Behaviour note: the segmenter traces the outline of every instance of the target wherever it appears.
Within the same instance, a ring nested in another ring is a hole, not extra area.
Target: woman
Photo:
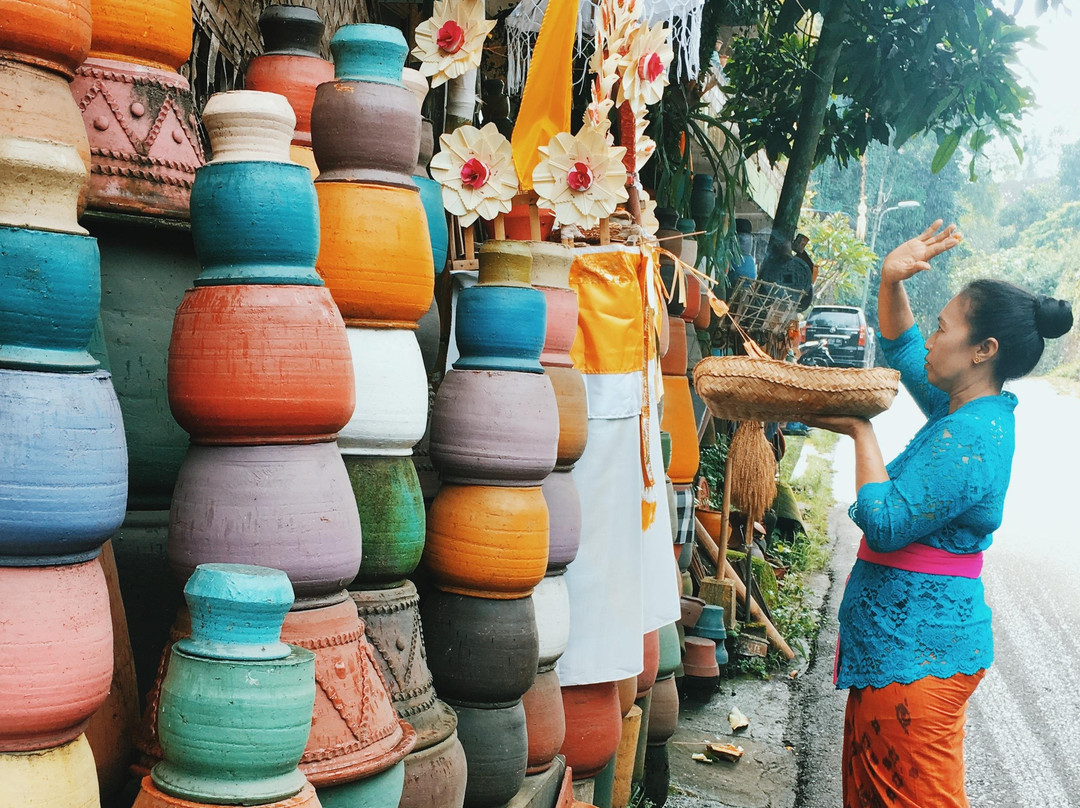
[[[929,261],[961,241],[953,225],[943,230],[940,221],[896,249],[883,262],[877,307],[884,353],[928,419],[903,452],[886,467],[870,421],[858,418],[821,418],[809,423],[848,435],[855,443],[857,500],[849,514],[865,534],[841,604],[836,686],[849,689],[843,753],[844,807],[943,808],[968,805],[964,792],[963,729],[966,704],[993,659],[991,616],[979,577],[983,553],[999,525],[1013,457],[1015,395],[1002,391],[1003,382],[1030,373],[1043,353],[1044,339],[1062,336],[1073,325],[1069,303],[1031,294],[1002,281],[976,280],[950,301],[938,317],[938,328],[925,343],[915,324],[902,281],[930,268]]]

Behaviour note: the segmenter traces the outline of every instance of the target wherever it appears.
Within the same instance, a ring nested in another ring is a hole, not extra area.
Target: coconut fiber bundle
[[[693,368],[694,387],[715,417],[733,421],[794,421],[808,415],[838,415],[871,417],[889,409],[897,393],[901,374],[894,370],[883,368],[859,369],[810,367],[781,361],[766,357],[745,356],[706,357]]]

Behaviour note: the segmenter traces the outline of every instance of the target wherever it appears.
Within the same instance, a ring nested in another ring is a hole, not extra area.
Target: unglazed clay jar
[[[434,277],[432,250],[423,204],[417,189],[362,183],[325,181],[321,178],[315,182],[320,208],[320,247],[317,269],[331,291],[347,323],[354,326],[381,320],[411,327],[426,313],[433,297]]]
[[[661,360],[661,370],[664,376],[685,376],[687,361],[687,342],[685,324],[681,318],[668,316],[669,334],[668,350]]]
[[[177,311],[170,341],[167,384],[171,414],[197,443],[218,444],[292,443],[332,440],[354,414],[355,396],[352,360],[345,326],[328,290],[321,286],[263,285],[205,286],[188,291]]]
[[[666,743],[674,733],[677,728],[679,711],[679,698],[674,676],[670,675],[665,678],[657,680],[652,689],[648,725],[648,744],[659,744]]]
[[[566,726],[566,735],[561,751],[576,780],[584,779],[595,776],[615,756],[621,735],[622,721],[617,685],[614,681],[578,686],[562,687],[562,693]]]
[[[581,538],[581,505],[579,493],[570,470],[556,470],[543,482],[542,491],[548,507],[550,533],[549,544],[548,571],[563,569],[576,558]]]
[[[533,286],[555,289],[570,290],[569,277],[574,256],[572,248],[561,243],[529,241],[528,244],[532,258],[531,282]]]
[[[0,225],[32,228],[84,235],[88,232],[77,223],[77,209],[80,195],[84,190],[87,180],[86,166],[74,145],[0,134]]]
[[[352,358],[356,403],[352,419],[340,430],[338,441],[341,453],[388,456],[410,456],[414,445],[423,437],[427,424],[428,396],[427,376],[422,354],[414,331],[395,328],[346,328]]]
[[[462,808],[465,795],[467,765],[464,751],[455,730],[447,738],[432,746],[412,753],[405,760],[405,780],[402,796],[397,808]]]
[[[570,632],[570,602],[568,589],[562,571],[554,574],[548,574],[535,588],[532,596],[538,640],[539,658],[538,664],[540,668],[551,666],[560,658],[566,649]]]
[[[695,419],[688,380],[684,373],[677,376],[663,376],[664,398],[664,410],[661,427],[665,431],[671,433],[672,445],[672,458],[668,471],[668,475],[675,485],[692,483],[699,465],[699,449]]]
[[[170,513],[168,556],[174,572],[180,581],[186,581],[198,564],[243,562],[285,570],[299,599],[337,592],[356,576],[361,560],[361,529],[354,496],[336,444],[330,443],[256,446],[191,446],[179,472]]]
[[[402,761],[387,769],[374,775],[333,786],[323,786],[318,789],[319,800],[322,808],[385,808],[385,806],[397,806],[402,796],[405,774],[405,763]]]
[[[686,322],[692,322],[697,316],[700,310],[702,290],[702,285],[696,276],[686,272],[686,306],[680,317]]]
[[[447,592],[493,599],[511,599],[527,597],[544,576],[547,564],[549,527],[547,507],[540,487],[510,488],[486,486],[467,486],[447,484],[440,489],[428,511],[427,538],[423,559],[435,585]]]
[[[588,409],[585,385],[583,376],[576,368],[548,366],[545,370],[545,374],[550,380],[555,391],[559,417],[559,442],[556,468],[563,470],[571,469],[585,451],[588,434]]]
[[[459,292],[455,323],[455,337],[460,356],[452,365],[457,369],[475,369],[504,370],[543,373],[539,360],[543,348],[546,323],[546,301],[542,292],[531,288],[500,285],[478,285]]]
[[[538,662],[538,633],[532,598],[503,601],[449,594],[435,590],[425,594],[421,601],[421,617],[428,660],[436,690],[442,698],[472,702],[511,702],[521,698],[532,685],[536,675]]]
[[[554,366],[567,368],[574,367],[570,354],[577,333],[578,307],[577,291],[568,289],[540,288],[546,299],[546,331],[544,347],[540,357],[540,363],[546,367]]]
[[[488,485],[535,486],[542,483],[555,466],[559,434],[559,415],[555,391],[545,375],[481,370],[450,370],[443,379],[433,406],[430,430],[430,452],[432,460],[444,481]]]
[[[157,787],[150,776],[145,776],[142,781],[140,789],[132,808],[202,808],[202,803],[183,799],[166,793]],[[266,804],[260,808],[322,808],[315,789],[310,783],[304,785],[302,789],[294,796]]]
[[[10,136],[50,142],[75,148],[88,176],[91,164],[89,144],[78,106],[73,102],[67,79],[62,75],[15,61],[0,59],[0,138]],[[16,7],[29,8],[35,4],[19,0],[4,0],[0,6],[5,9]],[[0,19],[5,19],[5,33],[9,14],[0,13]]]
[[[178,70],[188,59],[191,49],[193,29],[192,10],[188,0],[157,0],[151,5],[135,0],[93,0],[93,36],[91,57],[130,62],[164,70]]]
[[[654,630],[645,634],[643,638],[643,669],[637,678],[637,698],[641,698],[652,689],[658,675],[659,657],[659,632]]]
[[[505,805],[519,790],[524,781],[528,760],[528,742],[525,709],[519,700],[511,706],[453,705],[459,716],[458,734],[467,759],[467,779],[465,802],[470,808],[494,808]]]
[[[100,803],[94,756],[86,737],[80,734],[75,740],[40,751],[0,754],[0,781],[3,785],[3,802],[5,806],[62,806],[66,808],[99,808]]]
[[[565,719],[558,676],[554,669],[550,668],[537,674],[536,681],[522,699],[526,715],[526,724],[528,740],[528,763],[527,774],[535,774],[548,770],[562,746],[565,736]]]
[[[88,55],[91,44],[91,17],[90,0],[0,0],[0,20],[4,21],[0,33],[0,59],[18,61],[51,70],[69,78]]]
[[[53,373],[0,369],[0,563],[18,565],[75,563],[96,557],[102,545],[124,521],[127,496],[127,451],[120,409],[109,373]]]
[[[0,681],[0,753],[34,750],[61,745],[81,735],[90,716],[104,703],[109,691],[113,670],[113,640],[108,591],[104,574],[98,560],[65,566],[0,567],[0,590],[3,594],[4,619],[0,621],[0,648],[3,648]],[[6,801],[11,781],[4,780]],[[96,785],[92,758],[89,769]],[[9,756],[0,754],[0,761]]]

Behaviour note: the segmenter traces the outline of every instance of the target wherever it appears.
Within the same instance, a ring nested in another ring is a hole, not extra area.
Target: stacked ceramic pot
[[[559,411],[554,388],[539,361],[544,343],[547,306],[544,293],[531,286],[532,252],[526,242],[488,241],[480,249],[479,283],[459,293],[454,331],[460,355],[442,381],[432,410],[430,453],[443,483],[429,510],[424,565],[436,589],[422,599],[424,629],[437,690],[458,710],[460,736],[469,762],[465,806],[483,808],[506,804],[520,789],[531,761],[536,772],[546,768],[559,749],[557,721],[551,721],[541,742],[538,723],[530,739],[522,697],[535,685],[541,653],[533,591],[544,580],[549,558],[549,513],[542,486],[556,464],[559,439]],[[533,695],[550,709],[559,703],[559,686],[548,677]],[[560,638],[546,635],[544,658],[561,655]],[[559,594],[537,597],[546,607]]]
[[[190,56],[193,28],[190,0],[159,0],[151,4],[136,0],[93,0],[93,38],[89,56],[78,68],[71,86],[89,136],[92,166],[87,204],[91,208],[137,214],[162,215],[186,219],[195,170],[203,163],[203,152],[198,135],[195,105],[188,81],[177,72]]]
[[[680,643],[677,628],[674,622],[658,630],[658,663],[656,679],[651,691],[646,733],[646,746],[643,768],[644,791],[655,805],[662,806],[667,798],[670,775],[667,744],[677,728],[679,713],[679,698],[674,674],[680,663]]]
[[[294,601],[289,579],[283,571],[239,564],[206,564],[195,569],[184,589],[190,621],[189,634],[171,647],[157,711],[157,727],[164,757],[142,781],[135,805],[141,808],[191,808],[198,805],[265,805],[280,808],[319,808],[317,794],[299,767],[312,727],[311,715],[316,693],[317,659],[312,651],[282,642],[282,621]]]
[[[286,97],[296,116],[297,122],[290,148],[291,159],[318,173],[312,150],[311,117],[317,86],[334,79],[334,65],[321,57],[319,51],[325,26],[317,11],[300,6],[270,5],[261,12],[258,22],[265,51],[251,60],[245,73],[245,89],[278,93]]]
[[[107,699],[113,674],[113,627],[106,579],[99,558],[101,547],[123,520],[127,489],[127,454],[121,414],[110,377],[87,352],[101,300],[98,242],[76,223],[80,198],[87,184],[89,148],[67,84],[90,48],[90,4],[75,2],[0,2],[0,220],[0,589],[5,616],[0,622],[0,804],[97,806],[99,799],[94,757],[84,732],[91,717]]]

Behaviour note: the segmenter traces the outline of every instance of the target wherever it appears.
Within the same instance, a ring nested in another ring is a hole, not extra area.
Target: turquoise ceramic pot
[[[727,635],[724,625],[724,609],[720,606],[708,604],[703,607],[701,615],[694,627],[688,630],[688,634],[714,640],[721,644]]]
[[[99,363],[86,351],[97,319],[101,293],[99,252],[96,239],[86,236],[22,228],[0,227],[0,366],[42,370],[75,371],[96,369]]]
[[[322,808],[393,808],[399,804],[404,786],[405,772],[405,762],[403,760],[392,767],[375,775],[338,786],[319,788],[317,792]]]
[[[158,712],[158,732],[164,760],[153,768],[151,776],[160,790],[182,799],[211,804],[262,804],[292,797],[307,783],[298,765],[307,744],[315,698],[315,655],[295,646],[285,659],[262,661],[233,661],[208,659],[189,654],[174,646],[161,688]]]
[[[389,26],[362,23],[342,26],[334,35],[330,44],[337,79],[372,82],[402,86],[401,81],[402,70],[408,51],[407,43],[399,30]]]
[[[452,364],[455,369],[502,370],[544,373],[539,361],[543,347],[546,327],[546,299],[543,293],[533,288],[520,287],[478,285],[461,291],[458,297],[455,332],[460,358]]]
[[[442,192],[440,184],[434,180],[423,176],[413,176],[413,180],[419,188],[422,201],[427,219],[428,228],[432,246],[435,272],[440,273],[445,267],[447,257],[449,237],[445,213],[442,200]]]
[[[96,556],[101,546],[123,523],[127,499],[127,450],[119,404],[108,373],[47,373],[0,369],[0,565],[54,565],[83,562]]]
[[[317,198],[310,170],[298,164],[251,161],[211,164],[198,168],[191,194],[191,228],[195,249],[203,268],[195,285],[255,284],[286,284],[323,285],[314,268],[319,246],[319,215]]]

